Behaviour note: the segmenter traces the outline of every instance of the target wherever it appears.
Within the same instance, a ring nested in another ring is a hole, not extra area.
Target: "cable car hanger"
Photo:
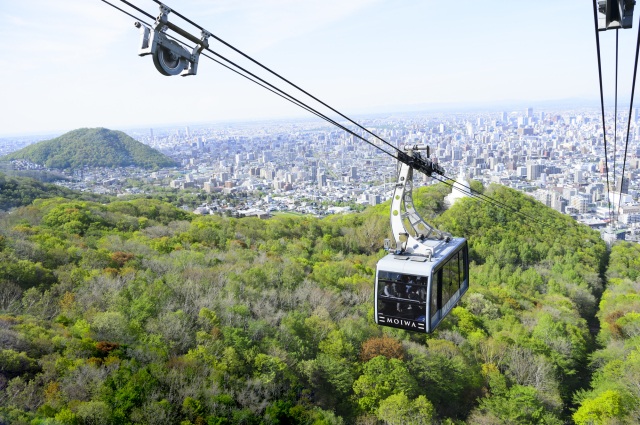
[[[385,239],[384,246],[389,253],[378,262],[376,268],[375,295],[375,321],[379,325],[426,333],[432,332],[457,304],[469,287],[469,258],[466,238],[453,238],[450,234],[440,231],[426,222],[416,211],[412,195],[414,166],[429,177],[435,174],[444,174],[444,169],[429,157],[429,147],[424,145],[406,145],[402,157],[398,157],[399,165],[397,182],[394,189],[390,210],[390,221],[395,247],[391,247],[391,240]],[[421,151],[426,153],[424,158]]]
[[[398,174],[398,178],[392,198],[390,219],[392,231],[396,247],[394,252],[397,254],[406,253],[425,255],[431,258],[433,254],[433,247],[425,241],[442,241],[447,242],[451,239],[451,235],[442,232],[429,225],[416,211],[412,198],[414,161],[399,160],[400,168]],[[414,159],[424,159],[418,163],[425,165],[420,168],[429,177],[433,173],[444,174],[444,169],[429,158],[429,147],[424,145],[404,146],[408,157]],[[406,229],[404,222],[407,219],[413,231],[411,235]],[[422,158],[420,151],[426,151],[426,159]],[[390,250],[388,239],[384,245]]]

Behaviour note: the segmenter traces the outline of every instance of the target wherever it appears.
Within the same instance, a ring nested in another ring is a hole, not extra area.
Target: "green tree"
[[[609,390],[604,392],[595,398],[585,400],[573,415],[573,419],[577,425],[603,425],[615,423],[624,423],[624,419],[629,405],[624,399],[629,397],[624,397],[619,391],[613,390]]]
[[[419,396],[414,400],[410,400],[402,391],[401,393],[392,395],[381,401],[376,414],[379,419],[390,425],[428,425],[433,423],[435,411],[433,406],[429,400],[423,396]]]
[[[358,404],[363,410],[370,412],[375,412],[380,402],[393,394],[404,393],[409,397],[413,397],[417,389],[417,383],[402,361],[395,358],[389,359],[383,356],[379,356],[372,359],[363,365],[363,373],[354,383],[353,388]]]

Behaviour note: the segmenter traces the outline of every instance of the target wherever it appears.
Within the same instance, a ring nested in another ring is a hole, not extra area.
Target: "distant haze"
[[[416,2],[394,2],[390,0],[312,0],[301,2],[290,0],[253,0],[207,4],[194,0],[187,0],[168,4],[346,114],[356,114],[440,108],[492,108],[534,106],[557,102],[568,108],[583,107],[563,99],[575,99],[599,107],[599,93],[592,4],[575,0],[524,2],[490,2],[464,1],[455,5],[431,0]],[[0,15],[0,35],[11,42],[0,44],[1,57],[12,58],[0,70],[4,98],[0,105],[0,135],[59,133],[83,127],[127,128],[179,123],[309,117],[313,116],[203,57],[196,77],[166,77],[157,72],[150,57],[138,57],[139,36],[132,19],[98,0],[89,2],[32,0],[28,2],[6,2]],[[636,29],[620,31],[619,99],[629,98],[636,36]],[[604,86],[608,106],[613,102],[614,74],[614,31],[601,33]],[[212,48],[267,78],[267,74],[212,40]],[[157,6],[151,2],[136,2],[149,13],[157,16]],[[197,32],[172,14],[170,18],[193,33]]]

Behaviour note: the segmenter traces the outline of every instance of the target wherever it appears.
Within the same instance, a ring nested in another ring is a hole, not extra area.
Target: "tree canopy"
[[[542,424],[631,418],[638,359],[633,343],[638,327],[634,274],[637,253],[614,247],[607,289],[601,299],[607,254],[598,234],[514,191],[498,187],[487,187],[488,194],[546,223],[542,226],[468,198],[443,211],[444,184],[415,191],[416,204],[425,217],[432,217],[442,229],[468,238],[472,257],[470,290],[434,334],[427,335],[376,326],[373,319],[373,285],[376,262],[385,254],[380,248],[389,231],[386,205],[360,213],[322,218],[282,216],[266,219],[192,215],[168,203],[151,199],[100,203],[60,197],[40,199],[0,218],[0,419],[12,424],[155,423],[198,424],[495,423]],[[598,340],[608,348],[598,351],[588,327],[597,314],[603,324]],[[590,367],[597,368],[590,382]]]

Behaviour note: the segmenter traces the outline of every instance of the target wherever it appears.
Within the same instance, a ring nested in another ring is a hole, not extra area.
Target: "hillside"
[[[145,145],[133,139],[121,131],[115,131],[102,128],[84,128],[72,131],[56,138],[31,145],[10,154],[1,159],[6,160],[24,159],[49,168],[60,169],[75,169],[85,167],[114,167],[135,166],[145,168],[156,168],[173,166],[176,162],[152,148]]]
[[[577,425],[588,425],[594,423],[638,423],[640,414],[640,245],[635,243],[621,242],[612,248],[609,268],[607,270],[608,284],[600,302],[598,316],[602,327],[597,337],[600,348],[591,355],[591,367],[596,370],[589,389],[577,393],[575,398],[579,405],[572,417]]]
[[[10,177],[0,172],[0,211],[5,211],[17,207],[30,205],[35,200],[41,198],[64,197],[70,199],[80,199],[97,201],[106,198],[99,195],[82,192],[77,192],[58,186],[51,184],[43,183],[33,179],[24,177]]]
[[[468,198],[440,214],[445,185],[416,190],[415,201],[425,216],[436,216],[441,228],[469,238],[472,260],[470,290],[437,332],[429,336],[376,326],[373,320],[373,278],[383,239],[388,236],[388,205],[357,214],[319,218],[285,216],[264,220],[192,215],[163,202],[143,199],[102,204],[58,198],[43,200],[0,219],[0,419],[13,424],[46,423],[252,424],[449,423],[490,424],[560,424],[568,422],[577,404],[610,395],[590,380],[589,357],[596,347],[588,325],[594,321],[603,284],[606,250],[597,233],[515,191],[499,187],[488,187],[487,194],[544,222],[542,226]],[[620,320],[616,333],[636,332],[635,316],[604,313]],[[638,405],[639,398],[635,393],[618,391],[623,404]]]

